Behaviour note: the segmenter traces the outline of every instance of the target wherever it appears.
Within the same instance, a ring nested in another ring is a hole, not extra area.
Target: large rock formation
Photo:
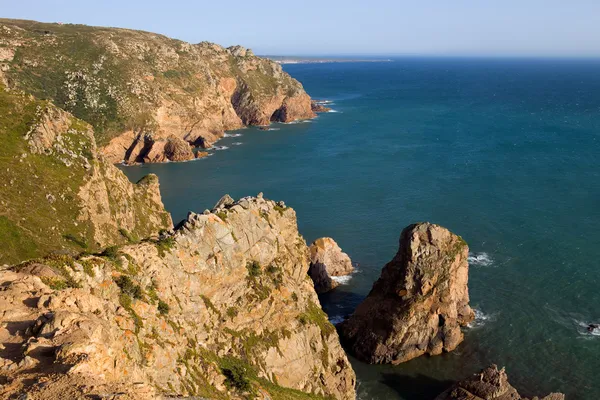
[[[247,398],[251,393],[274,399],[354,399],[355,375],[341,346],[336,332],[321,309],[308,275],[308,248],[298,232],[295,211],[259,197],[234,201],[226,196],[212,213],[190,214],[172,235],[107,250],[100,255],[77,258],[55,256],[21,264],[0,272],[0,344],[0,399],[26,391],[31,398],[57,399],[71,398],[109,398],[114,394],[133,399],[155,398],[159,396],[199,396],[203,398]]]
[[[341,249],[335,241],[331,238],[326,237],[318,239],[311,244],[310,249],[310,260],[309,275],[313,281],[315,286],[315,290],[319,293],[326,292],[336,287],[339,284],[331,277],[338,277],[348,275],[352,273],[354,269],[350,257],[345,253]]]
[[[32,21],[0,19],[0,78],[10,85],[43,98],[51,98],[57,105],[94,126],[103,153],[110,162],[132,162],[173,160],[166,155],[156,156],[158,151],[165,148],[165,139],[174,136],[196,146],[208,147],[226,131],[248,125],[266,125],[273,121],[285,122],[314,117],[310,99],[299,82],[292,78],[276,62],[254,56],[252,52],[239,46],[226,48],[210,43],[191,44],[152,33],[122,29],[39,23]],[[147,156],[152,148],[154,154]]]
[[[428,223],[420,223],[405,228],[401,234],[399,252],[383,269],[381,276],[375,284],[367,297],[358,307],[351,317],[339,325],[341,335],[347,346],[359,359],[372,363],[401,363],[424,354],[437,355],[454,349],[464,339],[460,327],[465,325],[475,317],[468,303],[468,246],[460,237],[439,226]]]
[[[9,91],[0,84],[0,136],[2,143],[0,166],[2,177],[0,184],[0,264],[16,262],[45,255],[52,251],[93,251],[110,244],[120,243],[157,234],[160,230],[173,228],[170,215],[164,210],[157,177],[152,174],[133,185],[122,172],[103,159],[98,153],[92,127],[46,101],[41,101],[15,90]]]
[[[492,365],[481,372],[467,379],[456,384],[443,393],[438,396],[435,400],[529,400],[520,396],[516,389],[509,384],[507,375],[504,369],[498,370],[497,365]],[[531,400],[565,400],[565,395],[557,393],[554,393],[542,398],[535,397]]]

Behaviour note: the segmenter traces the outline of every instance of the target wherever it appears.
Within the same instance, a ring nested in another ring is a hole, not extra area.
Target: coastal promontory
[[[251,51],[240,46],[226,48],[207,42],[192,44],[149,32],[71,24],[54,24],[20,20],[0,19],[0,81],[8,87],[22,90],[42,99],[50,99],[58,106],[94,127],[101,152],[109,162],[118,163],[180,161],[183,153],[169,151],[177,138],[193,146],[208,148],[227,131],[250,125],[268,125],[271,121],[286,122],[314,117],[310,99],[299,82],[283,71],[280,65],[271,60],[255,56]],[[184,149],[183,160],[194,158]]]

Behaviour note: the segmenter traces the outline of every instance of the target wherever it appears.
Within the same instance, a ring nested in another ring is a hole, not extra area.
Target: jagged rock
[[[351,274],[354,269],[349,256],[343,252],[336,242],[331,238],[326,237],[318,239],[311,244],[310,249],[311,261],[310,259],[309,275],[313,281],[317,292],[322,293],[330,290],[334,288],[339,284],[330,277],[335,276],[343,276]]]
[[[401,363],[424,354],[435,355],[454,350],[464,338],[460,328],[473,320],[474,314],[468,304],[468,246],[461,238],[440,226],[428,223],[422,223],[408,226],[402,231],[398,253],[383,269],[380,277],[365,300],[359,305],[351,317],[339,325],[341,336],[349,349],[361,360],[372,363]]]
[[[144,147],[146,152],[143,156],[143,161],[149,163],[160,163],[170,161],[185,161],[194,159],[195,157],[190,145],[185,141],[175,136],[171,136],[166,140],[160,140],[152,141],[149,145],[145,143]],[[138,153],[138,158],[144,153],[142,152]]]
[[[163,234],[160,239],[126,245],[105,257],[85,256],[78,258],[55,256],[0,271],[0,342],[6,346],[1,355],[9,361],[0,360],[0,383],[11,377],[10,385],[0,385],[0,399],[26,392],[37,399],[82,398],[105,398],[105,393],[120,393],[127,399],[154,399],[162,396],[243,399],[245,395],[229,389],[233,372],[240,374],[266,398],[272,398],[271,389],[277,385],[278,398],[297,398],[288,388],[338,399],[355,399],[355,377],[335,330],[320,307],[318,298],[307,275],[309,259],[308,248],[298,231],[295,211],[289,207],[284,210],[275,202],[257,197],[247,197],[233,203],[225,196],[226,208],[202,214],[190,213],[173,234]],[[30,369],[31,359],[38,360],[38,368]]]
[[[216,210],[221,208],[230,206],[234,204],[235,202],[233,198],[230,195],[226,194],[215,204],[214,209]]]
[[[504,369],[498,370],[497,365],[492,365],[481,372],[467,379],[456,384],[438,396],[435,400],[528,400],[519,395],[516,389],[509,384],[507,375]],[[565,395],[557,393],[553,393],[541,399],[535,396],[533,400],[565,400]]]
[[[315,101],[311,101],[311,108],[313,112],[317,113],[321,113],[331,111],[331,108],[327,107],[321,103]]]
[[[0,24],[0,61],[0,67],[9,66],[18,49],[19,61],[17,68],[8,68],[0,74],[0,82],[10,82],[11,86],[53,100],[60,107],[93,125],[102,154],[111,162],[165,162],[161,157],[145,156],[148,144],[157,143],[157,151],[171,135],[197,146],[208,148],[228,130],[238,129],[246,125],[268,125],[271,120],[286,122],[314,117],[310,101],[301,84],[282,70],[281,66],[270,60],[254,56],[251,50],[238,46],[227,48],[207,42],[191,44],[152,33],[122,29],[70,26],[69,30],[61,29],[58,25],[17,20],[1,19]],[[87,48],[87,52],[72,52],[75,36],[78,45]],[[139,138],[152,135],[152,142]],[[41,36],[40,31],[50,32]]]
[[[208,152],[200,151],[198,152],[197,152],[195,156],[197,159],[206,157],[210,154]]]

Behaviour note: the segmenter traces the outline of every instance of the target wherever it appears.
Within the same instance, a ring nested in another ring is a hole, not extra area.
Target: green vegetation
[[[231,319],[235,318],[238,314],[238,309],[235,307],[228,307],[226,311],[226,315]]]
[[[119,232],[129,243],[137,243],[139,242],[139,238],[134,234],[123,228],[121,228],[120,227]]]
[[[279,205],[275,205],[274,208],[275,211],[278,211],[281,216],[283,216],[284,212],[289,208],[287,207],[283,207]]]
[[[250,278],[254,278],[259,277],[262,273],[261,267],[259,263],[256,261],[252,261],[247,263],[246,267],[248,271],[248,275]]]
[[[210,299],[206,296],[204,295],[202,295],[200,296],[204,303],[207,308],[216,314],[220,316],[221,315],[219,311],[214,305]]]
[[[220,211],[215,214],[222,220],[225,221],[227,220],[227,212],[225,211]]]
[[[158,310],[161,315],[166,315],[168,314],[170,309],[169,305],[165,302],[159,299],[158,302]]]
[[[160,239],[156,242],[156,246],[160,257],[164,257],[166,254],[168,252],[174,247],[176,243],[175,239],[171,236],[167,236],[169,237],[164,237]]]
[[[84,238],[81,238],[73,234],[69,233],[64,235],[64,238],[76,244],[80,247],[84,249],[87,249],[88,246]]]
[[[143,326],[143,322],[140,316],[133,310],[132,305],[132,301],[131,296],[125,293],[121,293],[119,297],[119,302],[122,307],[129,312],[134,322],[135,332],[137,334]]]
[[[262,269],[260,265],[257,261],[252,261],[247,263],[246,267],[248,271],[248,275],[246,279],[248,286],[253,289],[253,294],[248,296],[249,301],[257,300],[258,301],[262,301],[266,299],[270,296],[271,292],[271,288],[268,282],[268,278],[263,277],[263,273]]]
[[[310,300],[308,306],[304,313],[300,314],[298,317],[299,322],[304,325],[310,323],[318,326],[321,330],[322,336],[325,338],[332,334],[335,330],[334,326],[328,320],[327,316],[321,308]]]
[[[140,286],[134,283],[128,275],[122,275],[115,279],[115,282],[120,289],[121,289],[122,293],[132,297],[136,299],[143,299],[143,291]]]

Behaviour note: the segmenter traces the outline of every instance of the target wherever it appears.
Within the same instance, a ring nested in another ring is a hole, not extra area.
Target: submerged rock
[[[341,249],[335,241],[331,238],[326,237],[318,239],[310,245],[310,262],[309,275],[314,282],[315,290],[319,293],[327,292],[339,284],[330,277],[334,276],[343,276],[351,274],[354,270],[350,257],[345,253]]]
[[[507,375],[504,369],[498,370],[497,365],[492,365],[481,372],[467,379],[456,384],[438,396],[435,400],[529,400],[520,396],[515,388],[509,384]],[[558,393],[554,393],[542,398],[534,397],[533,400],[565,400],[565,395]]]
[[[460,237],[440,226],[428,223],[420,223],[405,228],[401,234],[399,252],[383,269],[381,276],[375,284],[367,297],[358,307],[351,317],[339,325],[341,335],[347,346],[359,359],[371,363],[401,363],[424,354],[435,355],[454,350],[464,338],[460,328],[473,320],[474,314],[469,305],[468,284],[468,246]]]

